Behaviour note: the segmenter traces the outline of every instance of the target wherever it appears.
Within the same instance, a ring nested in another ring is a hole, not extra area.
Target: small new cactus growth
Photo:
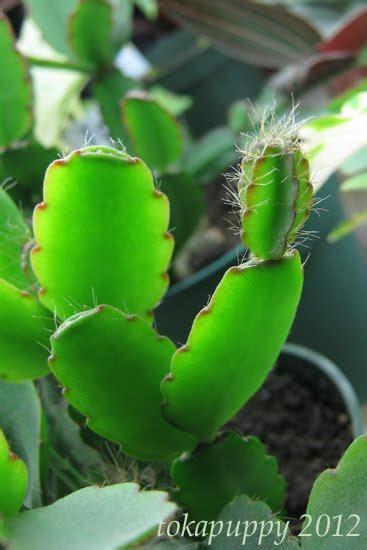
[[[313,188],[310,179],[310,170],[309,163],[303,152],[297,133],[298,125],[293,121],[293,112],[284,120],[276,121],[265,118],[258,136],[250,141],[243,154],[238,182],[238,201],[241,212],[241,235],[243,243],[257,258],[265,260],[277,260],[281,258],[294,241],[309,215],[312,204]]]

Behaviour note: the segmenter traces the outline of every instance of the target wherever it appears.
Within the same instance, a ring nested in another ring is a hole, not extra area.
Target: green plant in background
[[[235,192],[240,209],[243,242],[252,246],[252,259],[227,271],[207,306],[197,316],[186,344],[178,349],[152,327],[152,312],[169,284],[166,273],[173,250],[173,236],[168,232],[169,204],[165,195],[154,186],[153,176],[143,161],[123,151],[103,146],[88,146],[52,163],[45,177],[44,200],[35,209],[33,223],[35,242],[30,258],[37,280],[27,287],[32,294],[37,288],[39,301],[20,284],[19,290],[9,282],[1,280],[0,297],[3,318],[0,342],[4,391],[31,382],[15,382],[41,376],[47,372],[48,336],[56,329],[51,338],[50,370],[64,387],[63,397],[87,419],[89,429],[110,441],[120,444],[124,454],[143,460],[163,461],[176,487],[171,496],[190,513],[190,519],[213,520],[238,493],[266,502],[257,512],[261,518],[268,505],[276,514],[281,511],[286,487],[273,457],[268,457],[262,444],[256,437],[241,437],[229,432],[217,433],[259,388],[272,367],[290,330],[302,289],[303,271],[298,252],[292,246],[312,206],[312,188],[307,161],[291,126],[288,132],[262,133],[245,149]],[[104,539],[108,548],[123,547],[155,532],[157,524],[175,510],[172,504],[162,503],[161,493],[137,493],[134,485],[124,484],[97,490],[87,488],[38,510],[22,512],[2,522],[2,538],[20,548],[48,548],[51,536],[62,548],[86,544],[78,529],[70,529],[70,516],[79,514],[84,506],[93,511],[96,546]],[[5,219],[22,227],[20,214],[9,199],[4,201]],[[128,517],[122,511],[111,514],[112,509],[120,510],[132,490],[137,500]],[[24,492],[24,473],[14,473],[15,494]],[[13,253],[19,252],[15,270],[22,261],[19,244],[15,238]],[[68,524],[68,545],[58,542]],[[357,454],[366,452],[360,442]],[[104,529],[98,527],[108,514]],[[32,461],[24,454],[29,469]],[[138,526],[131,528],[132,516]]]
[[[196,228],[203,211],[203,197],[194,175],[187,172],[182,161],[185,140],[183,129],[171,111],[180,113],[182,108],[186,108],[179,99],[160,88],[152,88],[152,94],[142,92],[140,83],[125,76],[114,64],[117,52],[129,41],[133,6],[131,2],[122,2],[85,0],[68,2],[58,11],[56,4],[51,3],[46,14],[42,4],[36,1],[29,1],[30,13],[45,37],[58,53],[55,58],[36,57],[31,55],[23,55],[15,49],[14,37],[4,15],[0,21],[0,47],[2,62],[0,66],[0,82],[5,84],[10,93],[0,99],[1,132],[0,137],[0,180],[5,183],[14,199],[22,202],[26,210],[39,199],[43,174],[48,164],[60,155],[56,147],[46,147],[37,141],[44,138],[39,129],[39,89],[43,83],[44,72],[51,69],[55,79],[64,74],[81,75],[81,89],[89,82],[94,100],[98,103],[110,136],[125,147],[130,154],[138,154],[155,170],[155,177],[170,198],[173,206],[172,226],[177,232],[177,250],[181,247]],[[154,3],[148,3],[145,7],[152,16]],[[64,146],[59,138],[50,141],[53,145]],[[41,72],[41,81],[37,82],[37,70]],[[91,22],[99,20],[98,30]],[[32,101],[32,83],[34,90],[34,101]],[[53,125],[48,118],[47,125]],[[154,98],[155,93],[160,100]]]

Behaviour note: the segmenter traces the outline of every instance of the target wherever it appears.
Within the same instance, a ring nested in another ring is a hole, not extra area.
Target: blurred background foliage
[[[272,102],[279,117],[299,102],[299,116],[308,119],[300,132],[312,159],[314,178],[317,187],[321,186],[332,173],[339,169],[342,191],[350,216],[329,235],[330,241],[335,241],[367,222],[367,208],[363,192],[367,187],[367,134],[365,130],[367,102],[367,8],[364,2],[319,2],[219,0],[117,0],[90,2],[49,0],[46,7],[44,0],[1,0],[0,7],[9,17],[17,36],[16,45],[30,71],[33,98],[31,106],[32,117],[19,133],[1,143],[0,180],[18,182],[10,192],[26,207],[38,200],[44,168],[61,151],[80,146],[87,138],[99,143],[109,141],[110,137],[121,142],[130,152],[138,154],[163,146],[157,137],[166,135],[165,117],[150,111],[150,127],[133,128],[143,116],[147,121],[147,102],[136,105],[134,121],[129,124],[123,107],[125,95],[134,90],[145,90],[151,100],[178,120],[183,145],[164,166],[155,166],[151,158],[146,158],[172,201],[179,249],[191,235],[203,217],[203,186],[216,180],[238,161],[234,143],[241,145],[241,134],[259,123],[259,113]],[[3,49],[0,77],[1,86],[9,86],[8,65],[3,59],[7,49]],[[189,213],[183,197],[186,188],[192,192],[193,212]]]

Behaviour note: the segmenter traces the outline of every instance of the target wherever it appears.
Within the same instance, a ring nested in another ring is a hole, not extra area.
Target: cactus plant
[[[0,288],[3,303],[2,314],[12,330],[0,333],[0,344],[5,358],[0,374],[3,378],[14,381],[42,376],[47,370],[45,358],[49,332],[55,322],[56,329],[51,337],[50,370],[64,388],[63,397],[85,417],[89,428],[107,440],[120,444],[124,453],[140,460],[163,461],[177,487],[171,494],[196,520],[213,520],[224,506],[241,491],[251,498],[260,497],[266,504],[258,509],[263,518],[270,506],[275,514],[281,510],[285,487],[274,457],[268,457],[260,441],[255,438],[243,438],[232,433],[220,434],[221,428],[259,388],[273,365],[290,329],[301,293],[303,278],[302,263],[293,243],[311,207],[312,196],[307,164],[298,141],[291,135],[281,143],[257,142],[258,158],[246,156],[240,170],[237,193],[245,229],[244,242],[253,243],[250,260],[228,270],[209,303],[195,318],[187,343],[179,349],[152,327],[152,312],[167,288],[167,269],[173,250],[173,238],[167,231],[169,220],[169,204],[164,194],[155,188],[152,174],[144,162],[122,151],[102,146],[89,146],[51,164],[45,178],[43,202],[36,206],[33,221],[35,243],[32,253],[32,265],[38,281],[38,300],[2,279]],[[84,502],[85,491],[47,509],[19,514],[6,523],[4,540],[22,541],[29,528],[36,548],[42,547],[46,522],[68,522],[62,511],[67,502]],[[19,221],[19,213],[11,207],[10,214]],[[115,489],[122,499],[127,488]],[[254,209],[253,196],[261,199]],[[123,545],[129,540],[120,534]],[[35,530],[29,527],[37,519]]]

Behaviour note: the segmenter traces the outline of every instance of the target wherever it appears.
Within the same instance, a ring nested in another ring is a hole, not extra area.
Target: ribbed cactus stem
[[[243,242],[257,258],[264,260],[275,260],[280,259],[295,240],[299,231],[308,218],[312,202],[312,194],[313,190],[310,178],[309,164],[296,140],[280,145],[269,145],[263,148],[258,156],[245,154],[241,167],[238,189],[241,212],[242,229],[241,234]]]

